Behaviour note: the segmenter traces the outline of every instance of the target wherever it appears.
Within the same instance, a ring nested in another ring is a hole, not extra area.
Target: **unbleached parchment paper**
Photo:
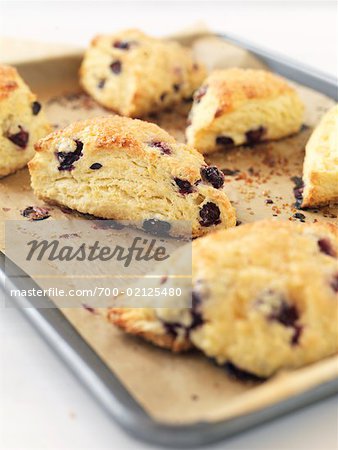
[[[337,377],[338,373],[338,357],[333,357],[296,371],[285,371],[263,383],[245,383],[233,379],[221,368],[214,365],[196,351],[180,355],[174,355],[123,333],[107,322],[104,317],[104,310],[91,312],[81,308],[65,308],[62,312],[89,344],[118,377],[131,394],[154,419],[166,423],[193,423],[197,421],[217,421],[244,414],[260,409]],[[301,176],[305,144],[311,132],[311,128],[305,128],[299,134],[273,143],[263,143],[252,148],[242,147],[208,156],[207,160],[222,169],[236,170],[234,175],[225,177],[226,190],[237,211],[238,221],[245,223],[267,218],[274,220],[296,220],[294,202],[292,176]],[[75,120],[109,113],[84,94],[80,93],[77,80],[77,70],[81,55],[67,55],[56,63],[52,60],[43,60],[21,65],[19,69],[31,86],[43,99],[48,117],[56,127],[62,127]],[[198,58],[207,64],[208,68],[239,67],[265,67],[260,61],[245,51],[213,36],[187,35],[176,37],[184,43],[192,46]],[[31,189],[28,171],[24,168],[13,175],[0,180],[0,217],[2,225],[1,248],[4,249],[3,226],[6,220],[26,220],[19,213],[28,206],[43,206],[42,202],[36,199]],[[297,86],[306,106],[305,126],[313,127],[322,115],[334,102],[323,95],[305,87]],[[189,104],[180,109],[147,118],[160,125],[180,140],[184,140],[184,132]],[[337,222],[338,207],[325,207],[314,211],[301,211],[307,222],[324,221]],[[62,218],[66,220],[69,216],[56,207],[49,207],[51,216],[48,221]],[[265,203],[270,198],[274,203]],[[43,288],[43,281],[37,281]]]

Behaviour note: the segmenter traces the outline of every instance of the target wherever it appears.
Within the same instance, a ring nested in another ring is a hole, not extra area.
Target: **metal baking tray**
[[[53,307],[40,309],[32,307],[28,298],[15,297],[16,305],[43,337],[96,399],[113,419],[117,421],[129,434],[152,444],[186,448],[206,445],[225,438],[332,395],[338,392],[338,379],[331,380],[301,394],[294,395],[283,401],[253,413],[214,423],[201,422],[190,425],[167,425],[154,421],[133,398],[118,379],[67,320],[59,310]],[[256,47],[239,39],[225,35],[219,35],[225,40],[248,50],[258,57],[273,71],[292,80],[322,93],[337,101],[338,97],[337,82],[335,78],[298,64],[298,63]],[[5,297],[11,289],[30,289],[37,286],[35,282],[17,266],[7,258],[6,263],[7,269],[15,276],[1,285]],[[5,256],[0,251],[0,271],[2,278],[6,279],[5,268]],[[29,64],[17,65],[21,73],[29,79]],[[74,70],[80,61],[80,55],[68,57],[74,61]],[[41,72],[40,76],[46,81],[47,74]],[[60,59],[54,57],[55,66],[59,64]],[[67,72],[63,75],[67,79]],[[48,299],[43,300],[48,303]]]

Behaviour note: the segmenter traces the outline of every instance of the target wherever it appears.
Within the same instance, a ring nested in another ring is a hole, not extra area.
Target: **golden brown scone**
[[[229,367],[238,373],[249,374],[265,378],[282,369],[294,369],[332,355],[338,351],[337,293],[338,289],[338,232],[336,226],[327,224],[308,224],[285,222],[262,221],[212,233],[193,242],[192,283],[192,309],[171,309],[167,308],[118,310],[119,320],[115,319],[113,308],[110,312],[109,319],[130,333],[134,332],[155,343],[166,340],[166,347],[172,347],[175,337],[186,339],[219,364]],[[143,327],[143,317],[147,317],[147,328]],[[156,338],[147,331],[156,329]],[[189,293],[185,304],[191,300]]]
[[[306,152],[303,170],[303,179],[304,183],[303,200],[302,206],[309,207],[338,202],[338,105],[334,105],[324,116],[313,132],[306,146]]]
[[[34,154],[34,144],[36,141],[50,132],[51,128],[46,119],[40,105],[35,96],[21,78],[15,68],[8,66],[0,65],[0,128],[1,132],[0,137],[0,177],[8,175],[25,166]]]
[[[170,225],[167,221],[191,221],[193,236],[200,236],[210,231],[236,225],[235,212],[223,188],[223,174],[216,168],[207,166],[202,156],[191,147],[177,143],[173,137],[156,125],[139,120],[116,116],[109,116],[77,122],[60,131],[56,131],[37,143],[35,157],[29,164],[32,186],[37,196],[48,202],[65,206],[83,213],[89,213],[101,218],[121,220],[143,221],[143,227],[149,231],[166,226],[170,235],[180,234],[175,230],[176,222]]]
[[[203,65],[194,61],[190,50],[177,43],[150,37],[140,31],[132,29],[112,35],[95,36],[86,52],[80,71],[80,82],[86,92],[102,105],[123,115],[131,117],[141,117],[150,113],[160,111],[191,97],[195,89],[199,87],[206,75],[205,69]]]
[[[302,124],[304,107],[296,91],[284,80],[275,74],[261,70],[235,68],[231,69],[217,70],[212,72],[194,96],[194,101],[190,116],[191,123],[186,132],[188,143],[204,154],[238,145],[247,144],[252,145],[264,140],[275,140],[298,132]]]

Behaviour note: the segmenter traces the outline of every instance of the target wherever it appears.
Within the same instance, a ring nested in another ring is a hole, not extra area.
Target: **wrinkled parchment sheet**
[[[221,368],[216,366],[196,351],[180,355],[175,355],[152,346],[136,338],[126,335],[105,321],[103,310],[97,311],[78,308],[74,309],[61,309],[64,315],[118,377],[131,394],[154,419],[168,423],[193,423],[199,421],[218,421],[255,411],[330,380],[338,375],[338,357],[333,357],[296,371],[284,372],[263,383],[243,382],[233,379]],[[297,211],[293,193],[294,183],[290,177],[301,176],[305,144],[313,127],[322,115],[334,102],[323,95],[301,86],[296,86],[306,105],[305,127],[299,134],[273,143],[264,143],[253,148],[243,147],[210,155],[207,160],[232,174],[225,177],[226,190],[237,211],[238,220],[243,223],[269,218],[276,220],[300,220],[292,216],[298,212],[303,213],[305,222],[326,221],[337,222],[338,207],[325,207],[314,211]],[[56,63],[51,60],[33,61],[19,67],[28,82],[44,101],[47,115],[55,127],[62,127],[75,120],[109,113],[79,90],[77,79],[77,70],[81,55],[67,56]],[[192,46],[197,57],[206,63],[209,69],[239,66],[256,68],[265,67],[259,60],[245,51],[212,36],[192,36],[188,34],[181,37],[181,41]],[[42,206],[43,202],[36,199],[30,187],[28,169],[23,169],[13,175],[0,180],[0,211],[2,227],[6,219],[26,220],[19,212],[28,206]],[[178,140],[183,140],[189,104],[178,110],[147,118],[157,123],[174,135]],[[48,221],[70,217],[56,207],[49,207],[51,216]],[[4,241],[2,232],[1,239],[1,249]]]

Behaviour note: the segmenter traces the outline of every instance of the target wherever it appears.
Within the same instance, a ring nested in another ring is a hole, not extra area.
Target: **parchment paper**
[[[217,421],[259,409],[336,377],[338,373],[338,357],[333,357],[299,370],[281,373],[264,383],[246,383],[233,379],[221,368],[214,365],[196,351],[180,355],[174,355],[123,333],[105,321],[103,310],[92,312],[81,308],[61,310],[65,316],[119,378],[133,396],[154,419],[169,423],[190,423],[202,420]],[[293,184],[290,177],[301,176],[305,144],[311,132],[311,128],[306,128],[297,135],[274,143],[265,143],[252,148],[244,147],[211,155],[207,160],[221,168],[235,171],[234,175],[226,176],[226,190],[237,211],[238,220],[243,223],[269,218],[276,220],[299,220],[292,216],[298,211],[294,207]],[[47,115],[55,126],[59,127],[78,119],[108,113],[83,94],[78,93],[77,71],[80,55],[62,57],[57,64],[51,60],[39,61],[19,67],[26,79],[45,102]],[[186,44],[192,45],[196,55],[208,65],[209,69],[216,67],[265,67],[258,60],[245,51],[211,36],[200,37],[185,35],[180,38]],[[13,175],[0,180],[0,217],[3,229],[5,219],[25,220],[19,212],[28,206],[42,206],[42,202],[36,199],[30,188],[28,171],[24,168]],[[334,102],[328,98],[307,88],[297,86],[306,106],[305,124],[309,127],[314,126],[322,115]],[[160,124],[180,140],[184,140],[184,131],[189,104],[179,110],[147,118]],[[326,221],[337,221],[338,207],[326,207],[315,211],[300,211],[305,217],[305,222]],[[50,220],[70,217],[55,207],[50,208]],[[1,249],[4,241],[1,233]],[[265,203],[268,198],[274,203]]]

